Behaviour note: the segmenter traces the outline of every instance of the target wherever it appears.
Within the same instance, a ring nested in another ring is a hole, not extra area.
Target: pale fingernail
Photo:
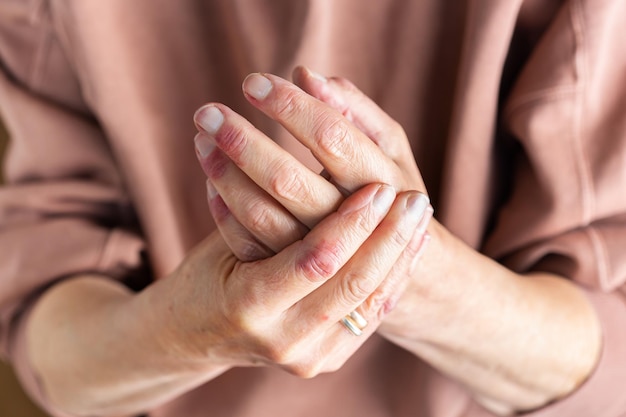
[[[409,215],[414,216],[419,219],[423,218],[428,207],[430,202],[428,197],[422,193],[417,193],[409,197],[406,204],[407,210]]]
[[[209,200],[213,200],[217,195],[218,194],[217,191],[214,186],[209,179],[208,181],[207,179],[206,184],[207,193]]]
[[[324,83],[327,82],[327,78],[320,74],[314,71],[313,71],[307,67],[304,67],[308,75],[313,78]]]
[[[210,105],[211,106],[206,106],[198,110],[195,115],[194,119],[198,125],[208,133],[211,134],[215,134],[219,130],[222,125],[224,121],[224,115],[216,106]]]
[[[391,206],[396,197],[396,193],[394,188],[388,185],[381,185],[374,197],[373,202],[375,209],[381,212],[386,212]]]
[[[273,85],[271,81],[267,78],[258,73],[254,73],[247,76],[243,83],[243,89],[245,93],[253,97],[258,100],[262,100],[266,98],[272,89]]]
[[[196,151],[202,159],[206,158],[213,150],[216,147],[212,140],[203,133],[199,133],[195,136],[194,140]]]

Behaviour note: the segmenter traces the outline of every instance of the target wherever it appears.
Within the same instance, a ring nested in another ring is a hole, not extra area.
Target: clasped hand
[[[253,74],[244,81],[244,93],[251,103],[282,125],[313,152],[325,169],[325,176],[313,173],[242,117],[222,104],[209,104],[198,111],[195,118],[200,131],[195,140],[199,160],[208,178],[209,207],[221,234],[210,236],[181,266],[179,273],[188,285],[181,286],[179,310],[186,316],[183,327],[188,329],[187,339],[200,357],[206,354],[231,366],[277,365],[292,373],[306,377],[338,369],[375,330],[399,299],[427,238],[426,228],[432,212],[425,193],[423,184],[402,128],[346,80],[323,78],[301,68],[295,71],[295,78],[302,89],[276,76]],[[340,319],[355,309],[368,323],[361,337],[356,337],[339,324]],[[197,298],[211,311],[193,316],[181,305]]]

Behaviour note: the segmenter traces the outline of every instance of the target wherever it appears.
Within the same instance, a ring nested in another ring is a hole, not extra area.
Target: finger
[[[293,77],[295,84],[314,97],[329,105],[341,113],[383,150],[386,155],[393,157],[408,149],[408,143],[403,128],[372,100],[347,79],[334,77],[328,78],[316,73],[305,67],[299,66],[293,70]],[[401,137],[405,140],[397,140]]]
[[[393,267],[390,273],[383,282],[359,309],[365,307],[365,309],[377,314],[377,319],[382,320],[394,309],[407,286],[415,270],[415,268],[424,251],[429,243],[431,238],[427,231],[427,227],[432,217],[433,211],[432,206],[428,206],[407,247]]]
[[[294,328],[298,326],[297,321],[303,322],[299,326],[311,327],[318,326],[333,327],[340,319],[350,312],[358,308],[360,312],[370,323],[375,328],[385,301],[391,296],[390,292],[395,286],[382,287],[387,291],[377,293],[376,297],[371,296],[379,289],[407,248],[427,210],[429,203],[428,198],[422,193],[410,191],[399,195],[388,214],[371,236],[359,249],[346,265],[342,268],[334,279],[327,282],[313,293],[294,306]]]
[[[326,78],[304,67],[299,66],[294,70],[293,77],[296,84],[309,94],[334,108],[350,121],[381,149],[383,153],[394,161],[406,175],[416,179],[416,183],[404,184],[408,189],[418,189],[424,191],[425,187],[421,180],[421,175],[413,157],[411,146],[401,125],[392,118],[371,99],[348,80],[338,77]]]
[[[403,178],[400,172],[391,159],[386,156],[378,146],[339,112],[328,105],[309,95],[293,84],[279,77],[268,74],[250,74],[243,83],[244,93],[250,102],[270,117],[280,123],[295,137],[308,148],[337,182],[349,191],[353,191],[368,183],[375,182],[389,183],[401,187]]]
[[[264,300],[258,307],[272,309],[258,314],[268,314],[285,311],[336,274],[351,258],[372,233],[387,213],[395,198],[395,191],[389,185],[371,184],[349,196],[338,210],[327,217],[301,240],[295,243],[273,257],[253,264],[242,264],[237,271],[240,278],[232,281],[232,290],[239,299],[259,298]],[[251,276],[255,277],[254,281],[249,281]]]
[[[244,173],[219,149],[214,146],[210,138],[205,133],[198,133],[194,139],[199,160],[206,173],[219,166],[220,175],[214,176],[207,183],[208,190],[214,194],[218,194],[241,226],[248,230],[258,241],[275,253],[304,236],[310,230],[301,223],[279,203],[256,184]],[[231,241],[225,234],[231,229],[221,227],[221,231],[226,240]],[[207,155],[202,157],[200,149]],[[254,260],[249,257],[245,260]]]
[[[338,207],[343,198],[340,192],[329,182],[317,174],[312,172],[291,155],[253,126],[245,119],[222,104],[209,104],[196,112],[195,120],[199,128],[206,133],[229,158],[258,185],[282,205],[301,222],[310,228],[314,226],[323,218]],[[210,153],[204,156],[203,169],[214,182],[223,176],[228,165],[223,159],[219,159],[219,154]]]
[[[207,182],[207,195],[210,211],[219,230],[224,240],[235,256],[242,261],[253,261],[267,258],[273,255],[273,251],[261,243],[233,216],[228,207],[220,196],[213,187],[208,179]]]
[[[338,77],[326,78],[304,67],[300,66],[294,70],[293,75],[296,84],[309,94],[334,108],[341,113],[374,142],[382,151],[386,155],[394,160],[403,170],[417,174],[421,178],[417,166],[412,158],[408,159],[401,156],[412,155],[411,146],[401,125],[392,118],[371,99],[347,79]]]
[[[318,320],[320,326],[327,326],[326,331],[316,332],[319,336],[313,341],[305,341],[308,345],[315,344],[320,360],[315,361],[309,366],[306,361],[293,363],[286,367],[288,371],[305,369],[299,373],[317,375],[322,371],[331,372],[339,369],[378,328],[380,323],[387,313],[395,305],[407,286],[409,279],[397,279],[395,271],[400,264],[406,264],[407,252],[415,253],[418,258],[427,245],[430,237],[421,224],[428,223],[427,214],[422,220],[402,256],[395,264],[390,274],[367,300],[350,314],[350,324],[356,327],[356,331],[360,333],[358,338],[353,337],[354,333],[345,327],[342,321]],[[376,300],[376,296],[385,302],[374,302],[369,304],[382,305],[377,316],[374,315],[365,308],[369,300]],[[311,330],[297,327],[303,325],[300,319],[293,323],[289,323],[288,328],[296,333]],[[303,324],[313,326],[318,324],[314,322]],[[407,262],[411,264],[411,258]],[[356,313],[359,316],[351,316]]]

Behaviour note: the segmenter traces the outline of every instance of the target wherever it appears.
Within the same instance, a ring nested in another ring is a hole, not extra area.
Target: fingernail
[[[208,180],[207,179],[206,184],[207,193],[209,200],[213,200],[217,195],[218,194],[217,191],[210,180]]]
[[[381,212],[387,211],[391,206],[396,197],[396,193],[394,188],[388,185],[382,185],[377,192],[374,197],[373,204],[376,209]]]
[[[272,89],[273,85],[271,81],[267,78],[258,73],[254,73],[247,76],[243,83],[243,89],[245,93],[253,97],[258,100],[262,100],[266,98]]]
[[[208,133],[213,135],[219,130],[222,125],[224,121],[224,115],[216,106],[210,105],[202,108],[197,111],[194,119],[199,126]]]
[[[215,148],[215,144],[213,142],[205,133],[199,133],[195,136],[194,140],[196,151],[202,159],[206,158],[213,150]]]
[[[427,208],[429,207],[429,198],[425,194],[421,193],[416,193],[408,198],[407,203],[407,210],[410,215],[415,217],[421,219],[423,218]]]
[[[314,71],[313,71],[307,67],[304,67],[308,75],[313,78],[324,83],[327,82],[327,78],[320,74]]]

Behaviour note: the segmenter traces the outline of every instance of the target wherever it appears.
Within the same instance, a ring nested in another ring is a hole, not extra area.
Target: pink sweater
[[[592,376],[571,396],[530,414],[534,417],[626,417],[626,254],[626,86],[626,2],[619,0],[526,1],[518,0],[375,0],[131,0],[1,0],[0,5],[0,111],[13,139],[4,170],[8,184],[0,190],[0,338],[3,354],[13,362],[28,391],[54,415],[29,366],[24,348],[25,313],[42,290],[59,280],[83,272],[97,272],[124,282],[159,279],[173,270],[191,247],[214,229],[206,204],[203,175],[194,157],[192,114],[205,101],[221,101],[240,112],[313,167],[309,154],[245,103],[240,92],[241,81],[249,71],[266,71],[287,77],[295,64],[305,64],[319,72],[348,77],[405,127],[437,213],[438,220],[471,246],[518,272],[541,270],[557,272],[578,283],[591,300],[603,325],[604,340],[601,361]],[[271,368],[235,369],[151,412],[151,417],[248,416],[474,417],[491,416],[474,403],[462,386],[438,373],[420,359],[379,337],[373,337],[340,371],[305,381]]]

